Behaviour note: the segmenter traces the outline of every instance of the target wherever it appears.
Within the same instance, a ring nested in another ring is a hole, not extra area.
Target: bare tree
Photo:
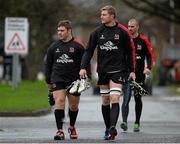
[[[170,0],[138,0],[122,0],[125,4],[132,8],[149,14],[150,15],[155,15],[160,17],[169,21],[172,21],[176,23],[180,24],[180,1],[178,0],[173,0],[174,4],[174,7],[171,7],[170,4]]]
[[[23,0],[0,0],[0,20],[1,24],[3,24],[5,19],[5,17],[27,17],[29,21],[30,25],[30,31],[29,36],[30,40],[29,49],[29,53],[27,57],[25,57],[25,64],[27,67],[27,74],[28,72],[27,78],[30,79],[35,79],[36,77],[37,72],[41,70],[42,69],[43,59],[48,47],[53,40],[53,36],[56,32],[56,26],[59,20],[64,19],[70,19],[71,17],[76,17],[76,12],[74,9],[73,5],[70,4],[68,0],[27,0],[29,1]],[[1,31],[3,31],[3,27],[1,27]],[[73,16],[72,15],[73,12]]]

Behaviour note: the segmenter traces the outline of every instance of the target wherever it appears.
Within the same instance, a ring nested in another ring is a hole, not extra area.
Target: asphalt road
[[[130,105],[129,124],[128,122],[129,130],[125,133],[120,129],[121,117],[121,113],[120,115],[118,125],[117,123],[118,135],[115,141],[104,141],[102,138],[104,131],[104,126],[102,118],[101,111],[100,96],[92,95],[91,89],[83,93],[81,97],[80,108],[76,126],[78,131],[79,139],[77,140],[70,140],[67,130],[69,120],[67,115],[66,117],[64,127],[65,134],[66,138],[64,141],[57,141],[61,143],[125,143],[180,143],[180,97],[171,96],[168,89],[162,88],[155,88],[153,96],[147,96],[143,97],[143,110],[141,122],[141,131],[138,133],[134,133],[132,128],[135,117],[134,114],[134,99],[132,98]],[[58,142],[52,139],[56,131],[53,111],[49,114],[44,116],[30,117],[0,117],[0,143],[57,143]]]

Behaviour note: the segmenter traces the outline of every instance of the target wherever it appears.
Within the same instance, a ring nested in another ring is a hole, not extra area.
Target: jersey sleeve
[[[147,66],[147,68],[150,69],[152,68],[154,61],[154,52],[152,47],[149,41],[146,36],[145,36],[141,34],[140,36],[143,40],[145,43],[146,52],[145,50],[146,54]]]
[[[81,69],[86,69],[87,70],[90,64],[90,61],[93,55],[95,49],[97,45],[97,32],[95,31],[91,33],[88,43],[82,58],[81,65]]]
[[[47,53],[44,60],[45,68],[45,79],[47,84],[50,84],[51,82],[51,76],[53,64],[53,54],[52,47],[53,49],[52,45],[48,48]]]
[[[126,59],[128,67],[128,70],[131,72],[135,72],[136,62],[136,60],[135,55],[136,51],[132,37],[127,28],[123,25],[119,23],[118,22],[118,27],[119,27],[124,31],[124,35],[125,49]]]

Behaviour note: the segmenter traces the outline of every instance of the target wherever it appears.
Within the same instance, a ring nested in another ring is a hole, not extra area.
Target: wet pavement
[[[129,128],[127,132],[123,132],[120,128],[121,118],[121,112],[120,115],[119,120],[117,125],[118,135],[113,143],[180,143],[180,96],[171,96],[169,90],[165,88],[156,87],[154,90],[153,96],[147,96],[143,97],[143,109],[141,121],[141,131],[138,133],[134,133],[132,128],[135,117],[134,112],[134,100],[132,97],[130,104],[129,120],[128,124]],[[0,117],[0,143],[58,143],[52,139],[56,131],[54,115],[53,116],[53,111],[47,115],[43,116],[29,117]],[[64,130],[66,138],[64,141],[57,141],[63,143],[108,143],[112,141],[104,141],[102,138],[104,131],[104,126],[101,111],[101,97],[97,95],[92,95],[91,89],[85,91],[81,97],[80,108],[76,126],[78,131],[79,139],[77,140],[70,140],[67,130],[68,128],[68,121],[69,121],[66,110],[66,117],[64,126]]]

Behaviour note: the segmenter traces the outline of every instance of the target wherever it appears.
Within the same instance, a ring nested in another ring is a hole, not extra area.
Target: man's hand
[[[52,90],[52,84],[47,84],[48,90]]]
[[[85,69],[81,69],[79,73],[81,79],[84,78],[88,77],[87,76],[87,71]]]
[[[127,79],[132,80],[134,80],[135,82],[136,76],[134,72],[132,72],[129,74],[129,78]]]
[[[52,88],[52,84],[47,84],[48,90],[49,91],[48,94],[48,101],[50,106],[53,106],[55,104],[55,100],[53,96]]]
[[[55,100],[53,96],[53,92],[50,90],[49,89],[48,97],[48,101],[50,106],[53,106],[55,104]]]
[[[151,70],[150,72],[150,69],[146,68],[145,67],[143,73],[146,74],[150,74]]]

